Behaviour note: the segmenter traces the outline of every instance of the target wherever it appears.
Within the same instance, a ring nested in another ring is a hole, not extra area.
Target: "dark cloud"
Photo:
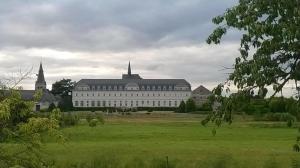
[[[211,23],[211,18],[224,12],[227,7],[233,6],[236,0],[217,1],[205,0],[191,0],[187,1],[177,0],[153,0],[149,1],[131,0],[125,1],[121,0],[99,1],[92,0],[80,1],[82,0],[30,1],[25,0],[23,1],[0,1],[0,19],[1,23],[0,28],[0,47],[15,46],[25,47],[54,48],[61,50],[85,51],[100,50],[118,51],[131,50],[145,48],[192,44],[205,41],[205,40],[214,27]]]

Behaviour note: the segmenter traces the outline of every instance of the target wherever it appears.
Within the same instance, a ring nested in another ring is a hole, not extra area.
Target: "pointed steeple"
[[[35,84],[35,90],[41,89],[45,90],[46,88],[46,83],[44,75],[42,63],[40,63],[39,71],[37,75],[37,80]]]
[[[131,69],[130,62],[129,60],[128,71],[128,75],[131,76]]]

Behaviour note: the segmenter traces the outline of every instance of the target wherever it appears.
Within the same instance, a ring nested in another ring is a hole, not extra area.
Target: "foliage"
[[[61,121],[60,124],[62,127],[73,126],[77,125],[78,124],[80,119],[78,115],[74,114],[73,114],[70,112],[66,113],[68,114],[63,114],[60,121]]]
[[[196,110],[196,105],[194,100],[190,98],[190,99],[187,100],[186,105],[186,112],[192,112]]]
[[[42,144],[43,140],[43,134],[47,133],[48,134],[57,138],[63,141],[64,139],[62,135],[58,130],[59,126],[58,119],[59,121],[59,116],[55,114],[51,113],[50,118],[34,117],[32,110],[34,103],[30,101],[26,101],[22,100],[19,91],[11,89],[12,90],[7,90],[8,94],[0,102],[0,143],[11,141],[19,142],[18,147],[19,150],[12,152],[4,148],[1,148],[0,157],[0,167],[27,167],[38,168],[50,165],[42,156],[40,148]],[[35,96],[35,100],[39,100],[42,92],[38,92]]]
[[[242,0],[244,1],[239,1],[239,4],[229,9],[222,15],[213,18],[213,23],[217,24],[218,26],[208,38],[206,42],[210,44],[213,43],[218,44],[223,36],[231,27],[239,30],[243,33],[240,44],[240,56],[236,58],[233,72],[231,73],[229,77],[239,89],[248,90],[259,88],[258,95],[265,96],[268,91],[265,86],[273,86],[274,94],[280,92],[285,84],[292,80],[296,82],[300,79],[300,49],[299,45],[300,33],[299,29],[300,23],[300,13],[299,8],[300,4],[299,0],[281,1]]]
[[[89,123],[90,128],[91,127],[93,127],[97,126],[98,120],[99,119],[92,119]]]
[[[73,110],[72,96],[62,96],[60,101],[58,105],[59,108],[63,111],[69,111]]]
[[[269,103],[270,111],[273,112],[285,112],[286,110],[286,106],[285,101],[283,97],[279,98],[275,98],[271,99]]]
[[[74,82],[70,79],[62,79],[62,80],[55,82],[52,86],[52,88],[51,93],[57,96],[59,96],[61,97],[61,101],[59,103],[58,107],[63,111],[70,111],[73,109],[72,96],[69,95],[73,89],[75,85],[76,82]]]
[[[89,122],[93,119],[93,117],[91,113],[88,113],[86,116],[86,121]]]
[[[299,8],[300,4],[299,0],[282,1],[278,0],[274,1],[262,0],[241,0],[237,5],[227,10],[221,15],[213,18],[212,22],[218,26],[208,38],[206,43],[210,44],[214,43],[219,44],[222,38],[228,30],[233,28],[238,30],[243,34],[240,43],[240,56],[235,59],[235,63],[227,81],[223,84],[218,85],[213,92],[214,94],[211,99],[212,104],[219,103],[220,105],[208,118],[203,121],[204,124],[210,121],[220,124],[219,120],[232,123],[232,112],[236,109],[238,102],[249,103],[250,98],[263,98],[267,95],[268,91],[267,87],[272,87],[272,97],[281,92],[283,87],[289,82],[294,82],[296,86],[298,105],[300,104],[300,89],[298,85],[300,77],[300,45],[299,41],[300,37],[300,12]],[[231,82],[238,88],[238,92],[227,97],[223,96],[224,91],[228,93]],[[282,106],[277,106],[278,102],[273,102],[269,105],[274,106],[273,111],[279,111]],[[299,113],[300,108],[297,108],[295,113]]]
[[[64,97],[64,96],[68,96],[71,91],[72,91],[74,87],[76,82],[74,82],[70,79],[63,79],[59,81],[58,81],[53,84],[52,83],[52,88],[51,93],[55,95],[58,95]]]
[[[55,104],[53,103],[52,102],[49,106],[47,111],[50,112],[54,109],[56,108]]]
[[[178,112],[181,113],[185,113],[186,111],[186,105],[184,101],[181,101],[181,102],[178,108]]]

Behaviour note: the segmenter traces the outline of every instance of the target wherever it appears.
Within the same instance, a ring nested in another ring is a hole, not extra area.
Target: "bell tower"
[[[39,71],[37,75],[37,80],[35,84],[35,90],[42,89],[42,90],[46,90],[46,85],[47,87],[46,82],[44,77],[43,66],[42,68],[42,63],[40,63]]]

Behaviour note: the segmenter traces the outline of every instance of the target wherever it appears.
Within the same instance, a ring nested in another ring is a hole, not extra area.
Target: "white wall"
[[[105,107],[178,107],[181,101],[186,101],[191,95],[191,91],[73,91],[72,95],[73,107],[93,107],[92,104],[93,100],[95,107],[103,107],[103,101],[105,101]],[[81,106],[81,101],[83,101],[83,106]],[[98,101],[100,101],[100,106],[98,106]],[[153,106],[153,101],[155,103]],[[170,101],[172,103],[169,105]],[[132,106],[131,104],[132,101]]]

